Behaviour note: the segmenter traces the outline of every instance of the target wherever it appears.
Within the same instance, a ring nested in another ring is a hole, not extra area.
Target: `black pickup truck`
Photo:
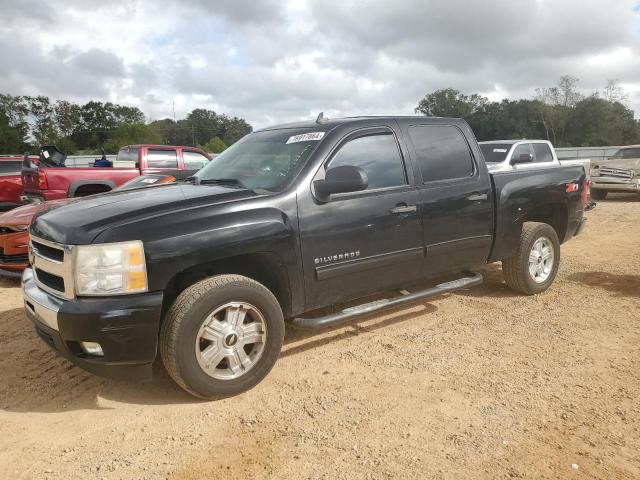
[[[31,226],[30,268],[22,276],[26,311],[41,338],[60,353],[88,371],[110,377],[148,378],[158,351],[170,376],[189,393],[208,399],[236,394],[257,384],[273,367],[282,346],[286,321],[305,329],[330,327],[359,315],[481,283],[483,277],[472,270],[489,262],[501,261],[507,285],[527,295],[545,291],[555,279],[560,259],[560,244],[581,232],[588,189],[582,166],[488,173],[481,151],[467,123],[458,119],[419,117],[374,117],[327,120],[320,117],[317,121],[291,124],[260,130],[245,137],[192,177],[176,184],[138,191],[117,192],[90,197],[36,216]],[[403,295],[397,290],[446,275],[455,279]]]

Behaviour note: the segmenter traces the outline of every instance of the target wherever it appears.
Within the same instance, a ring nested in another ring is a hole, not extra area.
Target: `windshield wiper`
[[[196,180],[196,184],[206,185],[211,184],[224,185],[237,186],[241,188],[249,190],[250,189],[239,180],[232,178],[218,178],[216,179],[204,179]]]

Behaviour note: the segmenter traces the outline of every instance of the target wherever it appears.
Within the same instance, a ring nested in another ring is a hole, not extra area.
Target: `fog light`
[[[95,342],[80,342],[80,346],[85,353],[94,356],[99,356],[101,357],[105,355],[100,344]]]

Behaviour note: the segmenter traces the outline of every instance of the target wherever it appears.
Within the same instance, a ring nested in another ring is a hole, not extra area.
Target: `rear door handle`
[[[488,195],[486,194],[481,194],[476,192],[466,198],[471,201],[484,201],[488,199]]]
[[[418,211],[415,205],[399,205],[389,210],[391,214],[406,214]]]

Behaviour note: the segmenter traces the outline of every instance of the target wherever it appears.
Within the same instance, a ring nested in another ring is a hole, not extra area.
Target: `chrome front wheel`
[[[204,372],[211,377],[220,380],[234,380],[244,375],[252,369],[261,357],[265,347],[267,335],[267,326],[264,316],[260,310],[251,304],[242,302],[229,302],[217,308],[205,318],[196,337],[195,352],[198,363]]]

